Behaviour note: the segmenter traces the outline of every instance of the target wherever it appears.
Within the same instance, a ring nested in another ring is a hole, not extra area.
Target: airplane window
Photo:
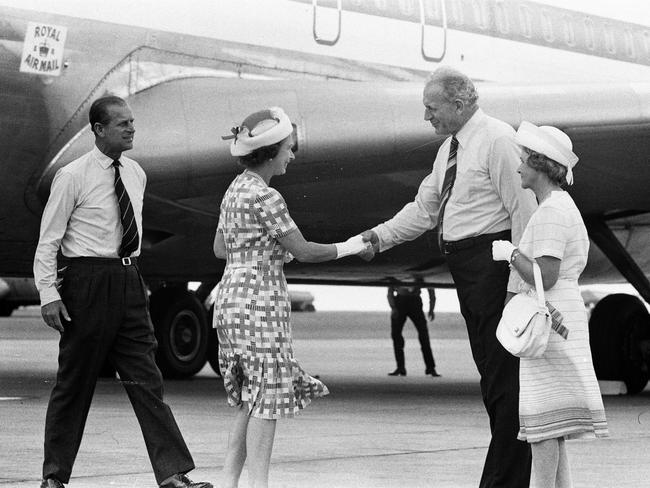
[[[547,42],[553,42],[554,38],[553,31],[552,20],[548,11],[543,10],[541,14],[541,20],[543,36]]]
[[[414,4],[413,0],[399,0],[399,9],[402,14],[407,16],[411,16],[414,12]]]
[[[497,28],[502,34],[508,34],[510,29],[509,30],[509,25],[508,12],[503,3],[501,2],[495,4],[495,20]]]
[[[427,17],[431,17],[435,19],[441,19],[440,8],[440,0],[419,0],[424,2],[424,7]]]
[[[576,42],[574,27],[572,21],[573,20],[570,16],[566,15],[563,18],[563,25],[564,39],[566,44],[570,46],[575,46]]]
[[[456,25],[463,25],[464,21],[463,11],[461,3],[459,0],[451,0],[450,5],[451,17]]]
[[[484,30],[489,27],[489,22],[488,13],[486,10],[487,4],[482,0],[472,0],[472,9],[474,20],[475,25]]]
[[[594,24],[591,18],[588,17],[584,19],[585,35],[586,44],[587,48],[594,51],[596,47],[594,31]]]
[[[524,36],[528,38],[532,38],[532,15],[530,10],[527,5],[520,5],[520,21],[521,31]]]
[[[635,58],[636,56],[633,33],[629,29],[625,29],[624,36],[626,51],[627,56],[631,58]]]
[[[605,45],[608,52],[612,54],[616,53],[616,45],[615,41],[614,34],[612,27],[609,23],[604,25],[605,41]]]

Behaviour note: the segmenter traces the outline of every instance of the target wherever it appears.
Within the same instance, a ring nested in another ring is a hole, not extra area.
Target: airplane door
[[[447,20],[445,6],[445,0],[419,0],[421,35],[421,52],[422,56],[426,61],[435,62],[441,62],[445,56],[446,50],[447,28]]]
[[[312,0],[313,12],[313,36],[315,41],[320,44],[331,46],[337,43],[340,37],[341,33],[342,0],[336,0],[336,12],[332,12],[332,8],[325,4],[333,4],[333,0],[325,1],[321,0],[321,7],[318,0]]]

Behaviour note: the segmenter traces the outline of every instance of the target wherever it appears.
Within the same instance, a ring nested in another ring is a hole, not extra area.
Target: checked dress
[[[245,170],[233,180],[222,200],[217,231],[223,234],[227,252],[226,268],[216,291],[214,322],[220,345],[219,360],[228,402],[231,406],[246,405],[251,416],[266,419],[274,419],[293,416],[310,403],[312,398],[326,395],[328,391],[325,385],[305,372],[294,357],[290,319],[290,303],[283,267],[287,252],[276,239],[297,229],[279,192],[269,187],[259,175]]]

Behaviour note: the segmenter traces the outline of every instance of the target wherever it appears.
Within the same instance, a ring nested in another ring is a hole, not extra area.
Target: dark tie
[[[114,160],[112,164],[115,169],[115,179],[114,184],[120,212],[120,217],[122,225],[122,240],[118,254],[121,257],[127,257],[137,250],[139,243],[139,237],[134,213],[130,199],[122,180],[119,168],[121,164],[118,160]]]
[[[453,135],[451,142],[441,195],[439,212],[437,222],[439,248],[442,250],[442,244],[444,211],[449,198],[455,180],[457,167],[457,157],[458,141]]]

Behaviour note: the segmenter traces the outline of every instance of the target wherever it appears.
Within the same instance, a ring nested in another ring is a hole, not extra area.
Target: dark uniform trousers
[[[431,348],[427,325],[427,321],[423,313],[421,296],[415,295],[394,295],[395,307],[391,312],[391,335],[393,342],[394,352],[398,369],[405,369],[404,340],[402,333],[407,318],[411,319],[416,328],[426,369],[427,371],[431,371],[435,369],[435,363]]]
[[[507,290],[509,268],[506,262],[492,260],[492,240],[503,239],[510,240],[510,231],[476,237],[470,247],[453,249],[445,256],[457,290],[461,312],[466,322],[473,357],[480,374],[480,383],[483,401],[489,417],[492,436],[484,466],[479,488],[528,488],[530,480],[531,456],[530,445],[517,439],[519,424],[518,408],[519,386],[519,359],[508,353],[496,339],[496,329],[502,313]]]
[[[60,338],[57,379],[48,406],[45,428],[43,478],[54,477],[65,483],[69,482],[72,469],[79,447],[99,372],[107,357],[118,372],[140,425],[158,484],[175,473],[185,473],[194,468],[193,461],[170,409],[163,401],[163,389],[162,376],[155,362],[156,341],[148,310],[148,300],[142,278],[136,265],[123,266],[119,259],[75,258],[66,270],[61,291],[62,299],[72,320],[63,324],[65,329]]]

